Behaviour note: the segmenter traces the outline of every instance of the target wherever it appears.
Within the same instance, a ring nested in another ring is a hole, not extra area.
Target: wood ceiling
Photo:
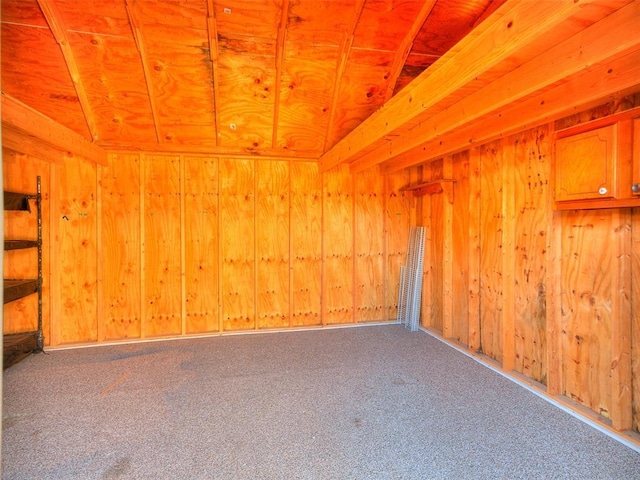
[[[223,154],[282,156],[317,159],[472,31],[506,0],[65,0],[2,0],[2,92],[106,149],[141,149],[155,151],[204,151]]]

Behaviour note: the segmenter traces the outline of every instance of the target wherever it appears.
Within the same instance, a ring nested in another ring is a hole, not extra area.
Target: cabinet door
[[[613,198],[617,197],[616,165],[617,149],[617,123],[586,132],[561,138],[556,141],[555,192],[555,201]]]

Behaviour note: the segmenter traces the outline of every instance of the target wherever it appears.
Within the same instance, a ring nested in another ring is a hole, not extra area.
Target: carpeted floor
[[[410,332],[398,324],[314,331],[218,337],[55,351],[30,357],[4,372],[3,479],[512,479],[640,479],[640,454],[584,423],[424,332]]]

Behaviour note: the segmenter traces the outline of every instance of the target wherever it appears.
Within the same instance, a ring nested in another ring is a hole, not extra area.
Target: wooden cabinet
[[[630,206],[640,206],[640,156],[638,151],[640,140],[640,110],[632,109],[624,112],[556,132],[555,148],[554,193],[556,209],[612,208]]]

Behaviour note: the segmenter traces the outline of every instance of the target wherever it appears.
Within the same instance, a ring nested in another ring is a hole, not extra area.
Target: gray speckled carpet
[[[5,372],[2,479],[467,479],[569,479],[628,479],[640,477],[640,454],[577,419],[424,332],[411,333],[398,324],[312,331],[218,337],[54,351],[32,356]]]

